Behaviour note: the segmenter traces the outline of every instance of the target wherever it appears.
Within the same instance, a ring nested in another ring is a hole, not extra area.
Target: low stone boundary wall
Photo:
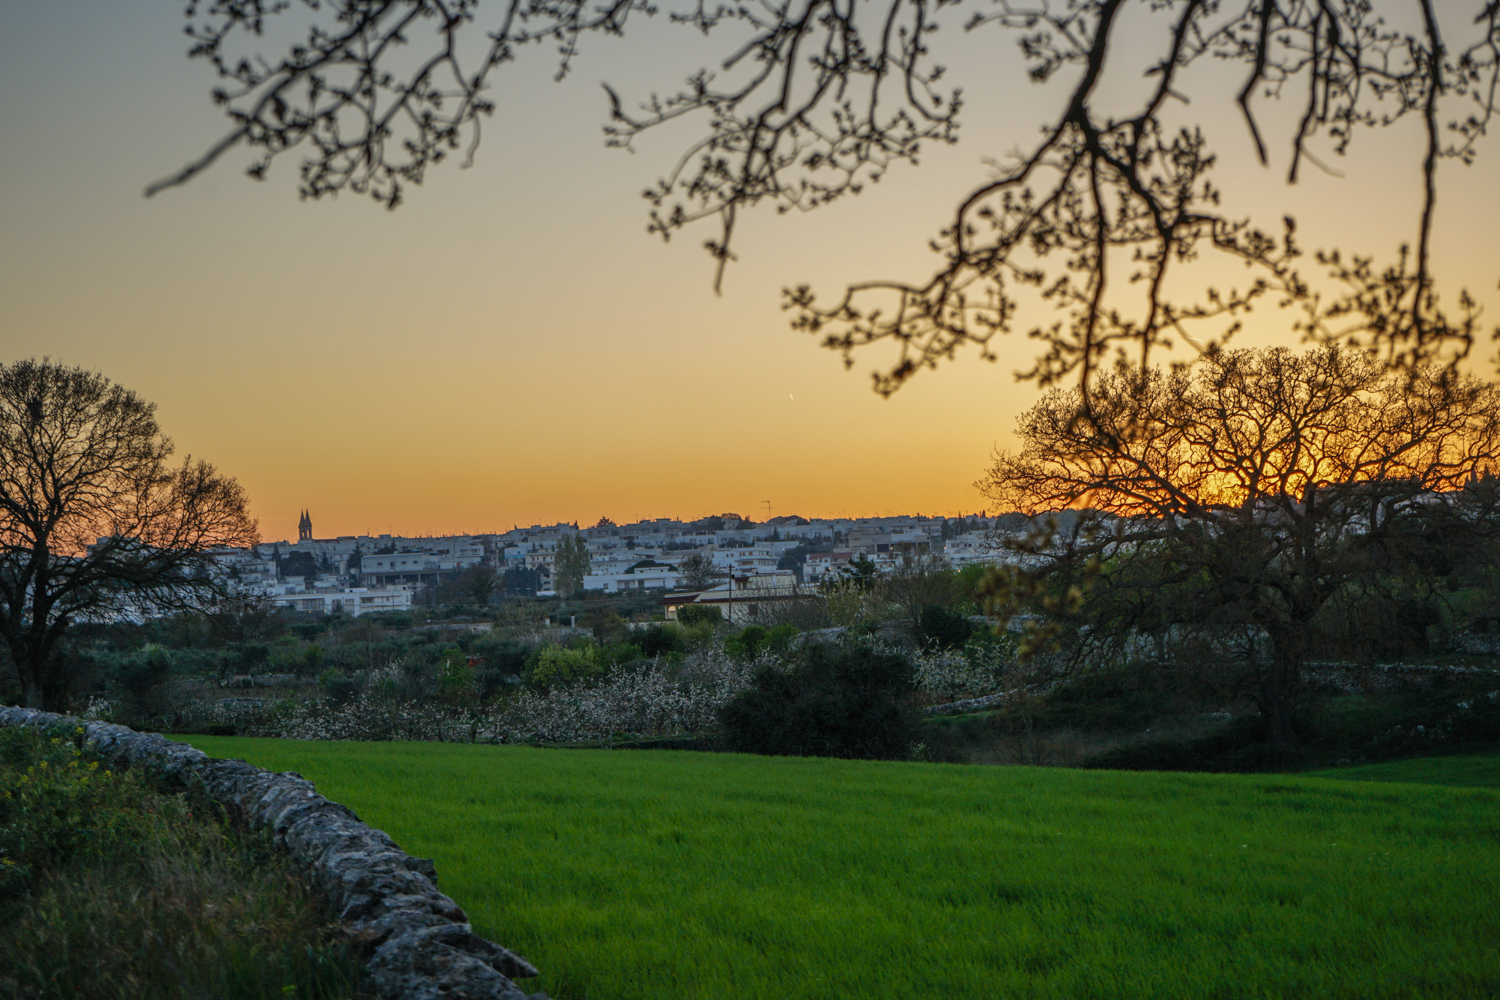
[[[543,1000],[545,994],[526,995],[511,980],[539,974],[524,958],[474,933],[462,908],[437,889],[434,862],[406,855],[385,832],[368,827],[350,810],[317,794],[311,782],[292,772],[270,773],[240,760],[217,760],[188,745],[116,725],[82,720],[29,709],[0,707],[0,724],[46,729],[55,725],[82,726],[95,753],[116,768],[141,768],[168,791],[201,791],[253,828],[270,830],[278,846],[286,849],[313,889],[326,897],[352,941],[368,956],[366,966],[378,994],[392,1000]]]
[[[1434,682],[1446,677],[1469,676],[1477,675],[1481,672],[1478,668],[1456,664],[1418,664],[1400,663],[1360,664],[1344,661],[1329,661],[1304,663],[1304,680],[1309,683],[1326,685],[1345,692],[1420,690],[1429,689]]]

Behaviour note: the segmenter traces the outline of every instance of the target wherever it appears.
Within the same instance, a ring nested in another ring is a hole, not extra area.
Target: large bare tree
[[[1500,499],[1493,474],[1500,457],[1500,390],[1432,364],[1396,372],[1355,351],[1327,347],[1299,355],[1287,350],[1213,352],[1196,367],[1168,372],[1137,369],[1100,373],[1092,389],[1092,420],[1078,420],[1079,390],[1053,389],[1019,420],[1020,452],[998,454],[980,488],[996,502],[1034,515],[1084,508],[1066,532],[1017,544],[1027,558],[990,580],[991,589],[1063,626],[1086,658],[1096,662],[1147,634],[1232,626],[1255,638],[1241,650],[1250,689],[1275,741],[1293,740],[1292,714],[1319,615],[1337,598],[1381,588],[1420,586],[1442,573],[1443,558],[1500,534]]]
[[[42,360],[0,365],[0,633],[18,675],[27,706],[63,709],[71,673],[57,658],[58,645],[71,623],[199,606],[223,593],[224,583],[214,571],[209,550],[217,546],[249,546],[258,540],[242,487],[207,463],[190,457],[177,467],[167,464],[174,447],[157,426],[153,405],[98,374]]]
[[[651,229],[666,238],[703,219],[720,227],[705,243],[723,273],[739,215],[758,204],[805,211],[858,192],[899,161],[915,162],[924,144],[956,142],[964,100],[943,74],[942,46],[958,30],[1009,33],[1034,83],[1058,90],[1044,105],[1056,109],[1039,133],[985,137],[988,148],[1017,150],[988,180],[955,196],[956,208],[932,241],[941,263],[925,278],[855,283],[825,304],[804,286],[786,293],[796,323],[848,358],[870,344],[890,344],[895,358],[874,371],[875,389],[888,394],[918,371],[971,346],[988,358],[993,337],[1018,329],[1038,339],[1043,349],[1029,375],[1046,383],[1072,377],[1085,386],[1106,356],[1129,348],[1139,364],[1174,338],[1207,345],[1234,331],[1244,310],[1263,298],[1298,307],[1298,326],[1309,338],[1350,342],[1400,366],[1464,355],[1476,337],[1478,306],[1462,293],[1452,315],[1441,309],[1431,269],[1440,162],[1472,162],[1494,114],[1500,70],[1500,4],[1492,0],[949,0],[774,0],[660,5],[648,0],[189,0],[185,11],[193,56],[211,64],[221,83],[212,93],[230,125],[201,155],[147,192],[184,183],[239,146],[253,152],[250,174],[260,178],[279,157],[296,156],[305,198],[355,191],[395,208],[404,188],[454,152],[472,157],[503,66],[531,46],[556,46],[559,75],[568,72],[585,36],[622,34],[632,21],[659,13],[703,41],[705,66],[680,84],[631,102],[611,90],[606,142],[626,148],[645,131],[686,118],[702,123],[672,168],[647,190]],[[1424,155],[1411,183],[1420,193],[1415,217],[1395,225],[1389,262],[1329,251],[1315,258],[1322,276],[1305,278],[1291,218],[1259,223],[1228,214],[1208,173],[1215,162],[1201,125],[1238,115],[1266,166],[1284,149],[1287,180],[1356,148],[1359,131],[1409,120],[1418,126]],[[1244,286],[1173,296],[1173,273],[1209,250],[1252,265]],[[1283,97],[1297,110],[1279,130],[1262,112]]]

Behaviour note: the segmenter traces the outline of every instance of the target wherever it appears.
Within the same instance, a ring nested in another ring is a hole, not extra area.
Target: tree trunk
[[[62,712],[66,707],[50,688],[57,688],[56,678],[49,677],[48,667],[56,641],[55,637],[33,629],[27,629],[18,634],[7,635],[3,640],[19,679],[24,707]],[[67,685],[62,684],[65,693]]]
[[[32,658],[28,655],[29,651],[24,643],[8,642],[7,645],[20,682],[23,706],[27,708],[46,709],[41,675]]]
[[[1277,692],[1265,692],[1260,699],[1260,710],[1268,725],[1267,738],[1271,744],[1292,745],[1298,743],[1293,724],[1293,704],[1291,699]]]
[[[1299,633],[1270,630],[1272,650],[1272,662],[1268,671],[1262,678],[1256,698],[1259,710],[1268,725],[1267,736],[1268,742],[1281,745],[1296,744],[1297,738],[1293,724],[1293,712],[1303,656],[1303,644]]]

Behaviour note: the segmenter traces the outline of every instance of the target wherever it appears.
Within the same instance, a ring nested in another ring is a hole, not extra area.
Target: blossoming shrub
[[[982,632],[971,637],[963,647],[948,649],[931,648],[916,651],[912,656],[915,686],[932,702],[952,702],[993,693],[1010,686],[1011,676],[1015,669],[1015,641],[1009,634],[995,635]]]
[[[718,709],[747,687],[758,669],[772,667],[770,656],[751,660],[729,655],[720,650],[703,650],[678,660],[660,658],[615,667],[597,684],[555,689],[544,694],[524,690],[500,714],[495,732],[495,742],[564,742],[598,739],[617,733],[637,736],[696,735],[715,729]]]
[[[370,674],[362,694],[341,704],[332,700],[269,703],[247,699],[200,706],[184,727],[197,732],[232,730],[240,734],[323,740],[411,740],[496,743],[589,741],[618,736],[641,737],[699,735],[716,729],[718,709],[749,686],[754,673],[777,662],[769,651],[752,660],[712,648],[689,654],[637,660],[588,673],[546,690],[526,687],[512,698],[495,704],[458,706],[438,700],[402,697],[400,664]]]

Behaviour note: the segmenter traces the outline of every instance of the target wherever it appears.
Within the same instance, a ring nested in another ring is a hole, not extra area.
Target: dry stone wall
[[[317,794],[312,783],[293,772],[271,773],[239,760],[217,760],[188,745],[113,724],[89,722],[35,710],[0,707],[0,724],[47,729],[55,725],[82,726],[96,753],[114,767],[142,769],[163,789],[207,795],[252,828],[270,830],[279,846],[287,850],[313,889],[328,900],[346,932],[367,957],[367,969],[380,996],[396,1000],[545,1000],[543,993],[527,995],[512,981],[539,974],[524,958],[474,933],[463,910],[437,888],[434,862],[405,854],[388,835],[363,823],[352,811]]]

